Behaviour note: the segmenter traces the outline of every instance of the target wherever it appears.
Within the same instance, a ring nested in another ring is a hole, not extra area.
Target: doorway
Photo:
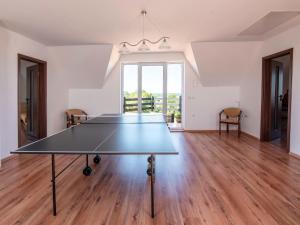
[[[122,67],[122,105],[123,113],[130,114],[134,113],[155,114],[164,114],[171,129],[182,129],[182,97],[183,63],[134,63],[132,64],[123,64]]]
[[[18,54],[18,143],[19,147],[20,147],[40,139],[46,137],[47,133],[46,99],[47,75],[47,62],[27,56]]]
[[[289,49],[263,58],[263,66],[262,89],[262,102],[261,125],[261,140],[270,142],[283,148],[289,151],[290,141],[290,131],[291,109],[292,80],[292,75],[293,49]]]

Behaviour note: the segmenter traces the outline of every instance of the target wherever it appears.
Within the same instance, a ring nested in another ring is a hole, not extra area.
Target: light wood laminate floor
[[[86,177],[82,175],[85,157],[80,159],[58,178],[57,187],[57,199],[58,213],[56,217],[52,216],[52,207],[50,163],[50,157],[25,155],[14,157],[4,162],[0,174],[0,225],[21,224],[100,224],[128,225],[137,224],[156,224],[169,225],[173,224],[198,225],[247,224],[251,225],[300,224],[300,160],[290,156],[271,144],[262,143],[243,134],[239,140],[233,133],[220,136],[216,133],[190,133],[173,132],[172,138],[176,147],[180,153],[178,156],[157,156],[156,161],[156,175],[155,192],[156,214],[155,219],[150,218],[150,190],[148,177],[145,172],[147,167],[146,156],[103,156],[100,165],[93,166],[94,170],[92,176]],[[61,168],[69,162],[75,156],[61,156],[57,158],[57,167]]]

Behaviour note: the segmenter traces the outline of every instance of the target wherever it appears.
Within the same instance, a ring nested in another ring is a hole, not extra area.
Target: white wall
[[[300,131],[300,116],[299,118],[300,110],[300,25],[285,32],[271,38],[266,41],[263,46],[262,52],[262,56],[269,55],[286,49],[293,48],[294,50],[293,64],[292,91],[291,119],[291,127],[290,148],[291,152],[300,155],[300,141],[299,137]]]
[[[216,103],[224,102],[224,106],[232,105],[241,107],[244,112],[244,116],[242,124],[242,130],[255,136],[257,136],[260,127],[255,124],[260,121],[260,98],[258,98],[260,91],[260,85],[257,85],[257,80],[261,71],[258,58],[260,58],[262,42],[199,42],[197,43],[192,43],[193,51],[198,65],[200,81],[203,86],[204,87],[196,89],[192,86],[187,89],[195,89],[195,95],[197,99],[190,107],[194,108],[190,111],[196,111],[197,106],[199,112],[203,102],[207,102],[205,106],[208,106],[208,110],[201,110],[202,118],[206,118],[205,122],[210,121],[210,126],[201,127],[201,129],[205,129],[205,127],[211,127],[216,120],[210,115],[214,115],[213,112],[222,109],[212,106],[215,104],[209,105],[211,101],[211,96],[216,96]],[[190,124],[193,126],[199,122]],[[239,98],[234,98],[234,96],[239,96]],[[229,87],[221,87],[226,85]],[[256,122],[253,125],[253,120]],[[193,115],[189,116],[193,118]]]
[[[244,76],[243,81],[241,84],[241,105],[245,110],[248,116],[245,119],[246,124],[245,131],[257,137],[260,137],[260,121],[261,99],[261,87],[262,75],[261,71],[262,65],[262,57],[285,50],[290,48],[294,48],[293,68],[292,91],[291,128],[290,151],[293,153],[300,155],[300,140],[297,136],[300,132],[300,120],[299,116],[300,110],[300,54],[300,25],[278,35],[268,39],[261,44],[260,49],[257,49],[255,66],[253,68],[253,73]]]
[[[300,44],[294,45],[293,71],[292,86],[292,96],[291,123],[291,127],[290,148],[291,152],[295,153],[299,155],[300,155],[300,140],[299,136],[300,132],[300,116],[299,118],[300,110]],[[299,32],[300,34],[300,30],[299,28]]]
[[[259,138],[260,134],[261,100],[262,62],[262,57],[294,47],[293,76],[292,111],[291,126],[291,152],[295,153],[300,155],[300,139],[296,137],[300,132],[300,118],[296,115],[300,113],[300,79],[299,75],[300,71],[300,26],[293,28],[278,35],[261,42],[209,42],[193,43],[192,45],[198,66],[200,79],[204,86],[215,86],[222,84],[237,84],[240,88],[240,106],[244,113],[242,124],[242,130],[250,134]],[[196,107],[206,100],[200,98],[203,95],[199,90],[203,90],[206,95],[210,93],[208,87],[203,87],[200,89],[196,89],[200,92],[196,95],[199,99],[199,103],[191,104],[192,107]],[[207,115],[203,115],[208,119],[211,118]],[[220,98],[223,97],[221,92],[219,94]],[[232,88],[226,91],[234,91]]]
[[[89,90],[83,89],[71,89],[69,92],[69,108],[80,108],[87,111],[88,114],[117,113],[121,112],[120,106],[121,70],[120,72],[121,63],[142,62],[175,62],[184,63],[185,67],[185,77],[184,88],[185,92],[184,103],[184,117],[185,129],[190,130],[213,130],[217,129],[217,120],[218,112],[223,108],[229,106],[237,106],[239,101],[239,87],[203,87],[200,82],[198,77],[190,65],[186,60],[183,53],[150,53],[146,54],[135,54],[123,55],[110,74],[104,86],[100,89]]]
[[[57,132],[65,127],[65,119],[64,112],[68,107],[68,90],[72,88],[96,88],[101,87],[104,81],[112,46],[108,44],[100,45],[74,46],[47,47],[37,42],[4,28],[0,27],[0,86],[1,90],[0,101],[1,106],[0,111],[0,150],[2,158],[7,157],[10,151],[16,149],[18,144],[17,101],[17,88],[18,64],[17,55],[18,53],[47,61],[47,129],[48,135]]]
[[[260,125],[261,103],[261,75],[262,77],[261,70],[262,72],[261,54],[262,42],[256,42],[251,51],[246,52],[248,58],[246,61],[248,64],[248,70],[246,74],[245,72],[241,78],[240,87],[240,106],[243,111],[242,125],[241,130],[256,137],[259,138],[260,134]]]
[[[3,91],[5,87],[4,80],[5,82],[4,74],[5,76],[4,69],[5,61],[4,63],[5,55],[4,57],[5,53],[4,49],[5,37],[4,32],[1,28],[0,30],[0,89],[1,93],[2,93],[2,89]],[[5,99],[4,95],[0,94],[0,168],[1,166],[1,162],[2,154],[3,156],[2,150],[4,146],[3,142],[4,124],[4,103],[5,103],[4,99]]]
[[[91,115],[97,115],[107,113],[121,113],[120,102],[120,82],[119,69],[119,65],[112,70],[112,74],[106,80],[101,89],[70,89],[69,91],[68,108],[77,108],[81,109],[85,111]]]
[[[1,109],[0,113],[1,122],[0,134],[1,138],[1,149],[2,158],[9,155],[9,151],[15,149],[18,143],[17,132],[18,127],[17,126],[17,77],[18,73],[17,58],[17,54],[19,53],[37,58],[44,60],[47,60],[47,51],[46,47],[21,35],[18,34],[0,27],[0,42],[1,56],[0,73],[2,73],[1,86]]]
[[[86,89],[93,89],[102,87],[104,83],[105,75],[112,47],[113,45],[105,44],[103,45],[87,45],[83,46],[79,45],[75,46],[64,46],[48,47],[48,56],[49,60],[48,65],[48,108],[48,134],[54,133],[64,128],[66,123],[64,113],[68,106],[68,95],[69,89],[75,88]]]
[[[239,107],[239,92],[240,88],[235,86],[227,87],[204,87],[199,81],[196,75],[192,73],[186,72],[186,82],[185,86],[186,92],[186,106],[185,110],[186,114],[185,129],[188,130],[214,130],[218,129],[218,113],[226,107]],[[187,72],[191,68],[186,68]]]

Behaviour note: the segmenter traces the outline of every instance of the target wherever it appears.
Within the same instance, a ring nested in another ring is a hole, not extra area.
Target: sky
[[[142,89],[148,92],[153,93],[163,93],[163,66],[142,66]],[[181,93],[182,85],[182,64],[167,64],[167,89],[168,93]],[[138,65],[124,65],[124,92],[133,92],[137,90],[138,86]]]

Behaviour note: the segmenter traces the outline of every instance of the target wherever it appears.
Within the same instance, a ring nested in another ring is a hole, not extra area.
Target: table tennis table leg
[[[150,165],[151,173],[150,177],[151,191],[151,217],[154,218],[154,210],[155,212],[154,207],[154,175],[155,177],[154,170],[155,172],[154,165],[155,162],[154,155],[151,155]]]
[[[53,215],[56,216],[56,186],[55,179],[56,181],[55,168],[55,155],[53,154],[51,155],[52,167],[52,181],[51,179],[52,185],[52,192],[53,208]]]

